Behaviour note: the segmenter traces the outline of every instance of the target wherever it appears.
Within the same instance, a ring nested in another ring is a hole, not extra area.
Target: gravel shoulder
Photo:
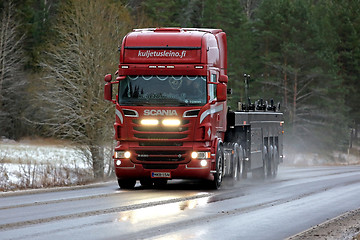
[[[306,239],[329,240],[360,240],[360,208],[346,213],[322,223],[300,233],[290,237],[286,240],[302,240]]]

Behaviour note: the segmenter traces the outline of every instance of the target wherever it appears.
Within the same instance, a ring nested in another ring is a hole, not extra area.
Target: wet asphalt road
[[[43,190],[17,194],[11,193],[0,194],[0,239],[169,239],[179,240],[184,239],[284,239],[348,211],[360,208],[360,166],[347,166],[345,167],[321,167],[303,168],[281,167],[277,178],[264,181],[255,181],[250,177],[232,187],[223,187],[219,190],[206,190],[200,183],[184,181],[171,181],[164,189],[145,189],[138,184],[134,190],[120,190],[115,181],[86,187],[56,190]]]

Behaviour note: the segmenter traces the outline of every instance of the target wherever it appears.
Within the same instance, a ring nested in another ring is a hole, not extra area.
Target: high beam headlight
[[[115,151],[114,156],[114,158],[119,159],[119,158],[122,159],[126,158],[130,158],[131,154],[129,151]]]
[[[211,152],[192,152],[191,155],[192,158],[195,159],[209,159],[211,156]]]
[[[180,126],[181,123],[179,119],[164,119],[162,122],[163,125],[166,126]]]
[[[154,126],[159,124],[159,121],[156,119],[143,119],[140,121],[141,125],[143,125]]]

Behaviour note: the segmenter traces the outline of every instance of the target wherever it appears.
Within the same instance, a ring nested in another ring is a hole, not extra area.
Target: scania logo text
[[[177,110],[150,110],[146,109],[148,110],[144,110],[144,115],[147,116],[159,116],[157,115],[166,116],[176,116],[178,115],[176,111]]]

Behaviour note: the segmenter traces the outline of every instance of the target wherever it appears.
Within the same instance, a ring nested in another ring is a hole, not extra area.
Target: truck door
[[[216,84],[208,84],[208,89],[209,103],[213,102],[210,106],[211,115],[212,121],[212,126],[215,128],[217,133],[226,131],[226,111],[226,103],[224,102],[219,103],[215,101],[215,102],[212,101],[216,100]],[[216,83],[219,76],[219,73],[215,71],[211,71],[210,74],[210,82],[212,82]]]

